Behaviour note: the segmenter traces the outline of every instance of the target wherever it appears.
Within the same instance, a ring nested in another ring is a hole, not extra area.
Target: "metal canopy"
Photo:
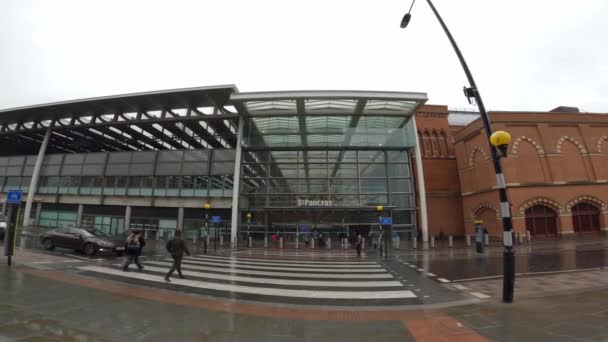
[[[82,152],[181,149],[234,148],[236,143],[236,132],[238,113],[226,109],[231,93],[238,91],[234,85],[191,88],[114,96],[79,100],[10,109],[0,111],[0,144],[10,148],[3,149],[2,154],[23,154],[36,153],[46,129],[52,128],[51,143],[48,152]]]

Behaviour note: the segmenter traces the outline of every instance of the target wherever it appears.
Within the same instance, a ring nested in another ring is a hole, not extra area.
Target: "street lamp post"
[[[502,169],[500,158],[507,155],[507,149],[510,142],[510,136],[507,132],[499,131],[493,134],[490,119],[488,116],[479,91],[473,77],[463,56],[453,37],[447,27],[431,0],[426,0],[443,29],[449,40],[457,56],[469,82],[469,87],[464,87],[464,93],[468,100],[474,99],[479,109],[485,132],[490,142],[490,149],[497,182],[503,225],[503,242],[504,246],[503,259],[503,303],[513,303],[515,274],[514,263],[514,256],[512,240],[512,223],[504,175]],[[406,28],[411,19],[411,11],[416,0],[413,0],[410,9],[404,16],[401,22],[401,28]]]

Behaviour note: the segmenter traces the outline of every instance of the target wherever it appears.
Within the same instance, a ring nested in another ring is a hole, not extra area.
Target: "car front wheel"
[[[53,250],[55,247],[51,239],[49,238],[48,238],[43,241],[43,247],[47,250]]]
[[[85,245],[83,250],[85,254],[85,255],[89,256],[93,256],[95,253],[95,247],[93,244],[89,243]]]

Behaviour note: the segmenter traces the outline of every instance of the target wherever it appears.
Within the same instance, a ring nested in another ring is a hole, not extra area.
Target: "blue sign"
[[[221,221],[221,217],[219,216],[212,216],[211,221],[214,223],[220,223]]]
[[[382,217],[381,220],[381,224],[384,225],[391,225],[392,223],[392,218],[390,217]]]
[[[20,190],[9,190],[7,194],[7,203],[16,204],[20,204],[22,199],[22,191]]]
[[[300,225],[300,231],[303,232],[307,232],[307,225]]]

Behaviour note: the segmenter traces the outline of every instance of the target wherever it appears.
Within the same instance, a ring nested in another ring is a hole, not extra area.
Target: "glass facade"
[[[369,97],[352,97],[348,94],[329,98],[322,94],[267,94],[254,94],[242,97],[242,108],[247,114],[244,124],[241,190],[239,206],[242,214],[251,211],[255,222],[241,223],[241,232],[258,233],[263,230],[266,235],[269,230],[297,235],[302,229],[329,229],[328,233],[352,229],[362,233],[379,228],[377,206],[382,204],[386,209],[382,214],[393,216],[393,228],[397,231],[411,231],[415,225],[415,206],[409,153],[416,144],[411,118],[418,101],[401,97],[397,99],[373,99],[375,94]]]
[[[243,163],[242,196],[251,209],[276,208],[290,208],[308,206],[300,201],[330,201],[331,204],[319,204],[335,208],[359,208],[380,205],[393,207],[397,210],[413,208],[412,189],[408,151],[362,150],[335,154],[334,151],[312,151],[294,150],[292,151],[281,151],[277,154],[273,151],[260,151],[254,152],[266,163]],[[342,163],[346,154],[350,163]],[[306,162],[312,157],[316,163]]]

